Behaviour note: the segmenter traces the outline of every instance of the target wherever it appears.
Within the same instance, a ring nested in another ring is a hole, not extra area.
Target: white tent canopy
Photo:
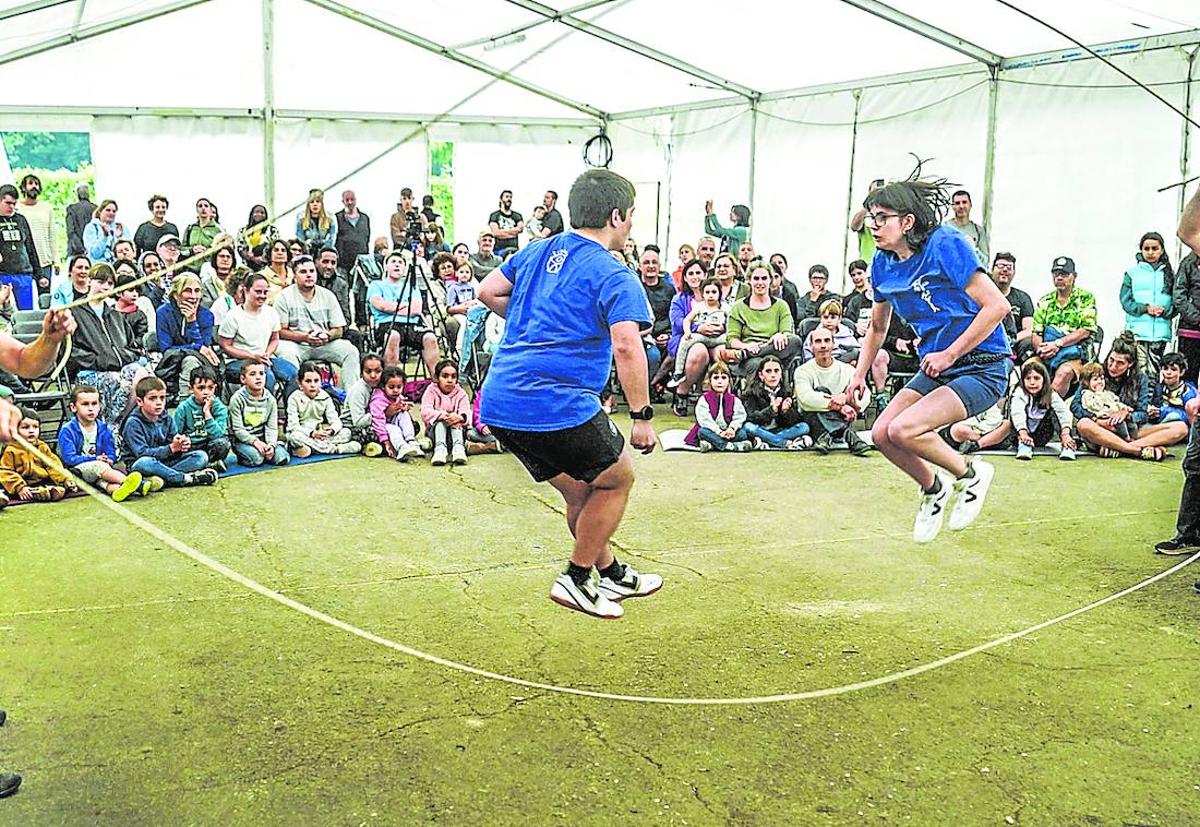
[[[1186,176],[1196,154],[1196,136],[1178,115],[1047,27],[993,0],[826,0],[719,3],[715,0],[445,0],[424,4],[368,0],[0,0],[0,130],[89,130],[100,194],[125,202],[127,220],[152,191],[168,191],[179,219],[202,193],[221,203],[225,224],[238,225],[251,203],[288,207],[411,133],[411,141],[347,181],[382,230],[400,187],[425,184],[428,140],[455,141],[455,200],[460,238],[468,241],[506,187],[525,212],[548,187],[564,193],[583,166],[582,144],[605,126],[615,148],[613,167],[639,183],[638,241],[675,246],[700,235],[703,201],[751,204],[758,248],[787,253],[796,279],[815,260],[836,272],[857,249],[845,222],[872,178],[906,175],[914,152],[975,195],[975,218],[989,223],[993,250],[1010,249],[1019,257],[1018,282],[1036,295],[1048,288],[1047,265],[1054,255],[1073,255],[1084,285],[1098,294],[1105,328],[1122,326],[1115,290],[1144,230],[1171,235],[1184,190],[1155,191]],[[1019,0],[1014,4],[1105,54],[1194,118],[1200,9],[1194,0]]]

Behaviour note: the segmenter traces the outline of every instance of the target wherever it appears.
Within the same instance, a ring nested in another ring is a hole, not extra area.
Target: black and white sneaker
[[[617,602],[630,597],[638,597],[651,595],[661,589],[663,582],[661,576],[654,574],[641,574],[630,566],[624,565],[624,575],[621,579],[616,580],[601,576],[599,582],[599,591],[613,601]]]
[[[938,478],[941,484],[937,492],[932,494],[922,493],[921,503],[914,523],[913,534],[914,541],[918,543],[927,543],[936,538],[943,524],[951,492],[952,482],[949,478],[939,473]]]
[[[211,468],[205,468],[185,476],[185,485],[191,486],[198,485],[206,486],[215,484],[218,480],[218,472]]]
[[[20,786],[22,781],[21,776],[10,772],[0,772],[0,799],[16,793]]]
[[[1159,542],[1155,546],[1155,552],[1162,555],[1169,556],[1188,556],[1196,552],[1200,551],[1200,542],[1182,540],[1175,538],[1173,539]]]
[[[953,531],[961,530],[974,521],[981,511],[995,472],[992,465],[981,460],[976,460],[971,464],[975,474],[971,477],[954,480],[953,487],[956,498],[948,520],[948,528]]]
[[[556,578],[550,591],[550,599],[565,607],[604,619],[617,619],[623,615],[623,608],[599,590],[594,578],[591,578],[582,585],[578,585],[568,574],[564,573]]]

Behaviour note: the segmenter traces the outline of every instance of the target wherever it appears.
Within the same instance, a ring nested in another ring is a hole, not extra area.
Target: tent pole
[[[990,72],[987,129],[985,152],[985,158],[983,204],[983,225],[990,237],[993,211],[993,191],[995,163],[997,112],[999,81],[999,71],[997,67],[990,67]]]
[[[749,162],[748,205],[753,216],[755,207],[756,152],[757,140],[758,106],[756,99],[750,102],[750,111],[751,117],[750,121]],[[753,226],[753,220],[750,225]]]
[[[263,135],[264,199],[268,215],[275,215],[275,156],[274,152],[275,130],[274,47],[274,0],[262,0],[262,18],[263,46],[262,50],[264,98],[262,135]]]
[[[1200,47],[1192,49],[1188,57],[1185,93],[1184,111],[1190,118],[1193,108],[1193,83],[1195,66]],[[1189,176],[1191,140],[1191,125],[1185,120],[1182,125],[1182,132],[1180,166],[1180,180],[1186,180]],[[1187,190],[1186,186],[1179,187],[1177,211],[1181,216],[1185,207]],[[1176,237],[1176,262],[1181,261],[1184,254],[1184,248],[1182,242]]]
[[[848,228],[853,210],[854,181],[858,124],[860,113],[863,89],[856,89],[852,92],[854,99],[854,107],[850,153],[845,218],[844,226]],[[843,247],[843,258],[841,270],[841,290],[845,292],[848,263],[848,241]]]

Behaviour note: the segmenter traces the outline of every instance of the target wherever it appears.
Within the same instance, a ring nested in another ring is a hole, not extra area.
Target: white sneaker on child
[[[414,444],[406,441],[396,448],[396,459],[401,462],[407,462],[409,458],[415,455],[420,455],[420,449]]]
[[[431,465],[436,466],[442,466],[446,465],[448,457],[447,450],[444,445],[439,445],[434,448],[431,461]]]
[[[465,464],[467,461],[467,457],[465,447],[461,444],[456,444],[451,448],[450,460],[452,464],[457,465]]]
[[[347,455],[360,453],[363,449],[363,447],[358,441],[351,441],[338,445],[336,453],[343,455]]]
[[[605,619],[616,619],[621,617],[624,611],[622,607],[599,590],[594,576],[581,585],[575,583],[569,575],[564,573],[556,578],[551,588],[550,597],[555,603],[580,612]]]

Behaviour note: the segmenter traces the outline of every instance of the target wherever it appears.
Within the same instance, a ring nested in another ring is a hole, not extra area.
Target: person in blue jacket
[[[1119,294],[1122,307],[1126,315],[1126,328],[1133,333],[1139,353],[1139,366],[1152,380],[1157,377],[1161,359],[1173,335],[1172,318],[1177,314],[1172,299],[1174,275],[1162,236],[1156,232],[1148,232],[1141,237],[1135,264],[1125,272]]]

